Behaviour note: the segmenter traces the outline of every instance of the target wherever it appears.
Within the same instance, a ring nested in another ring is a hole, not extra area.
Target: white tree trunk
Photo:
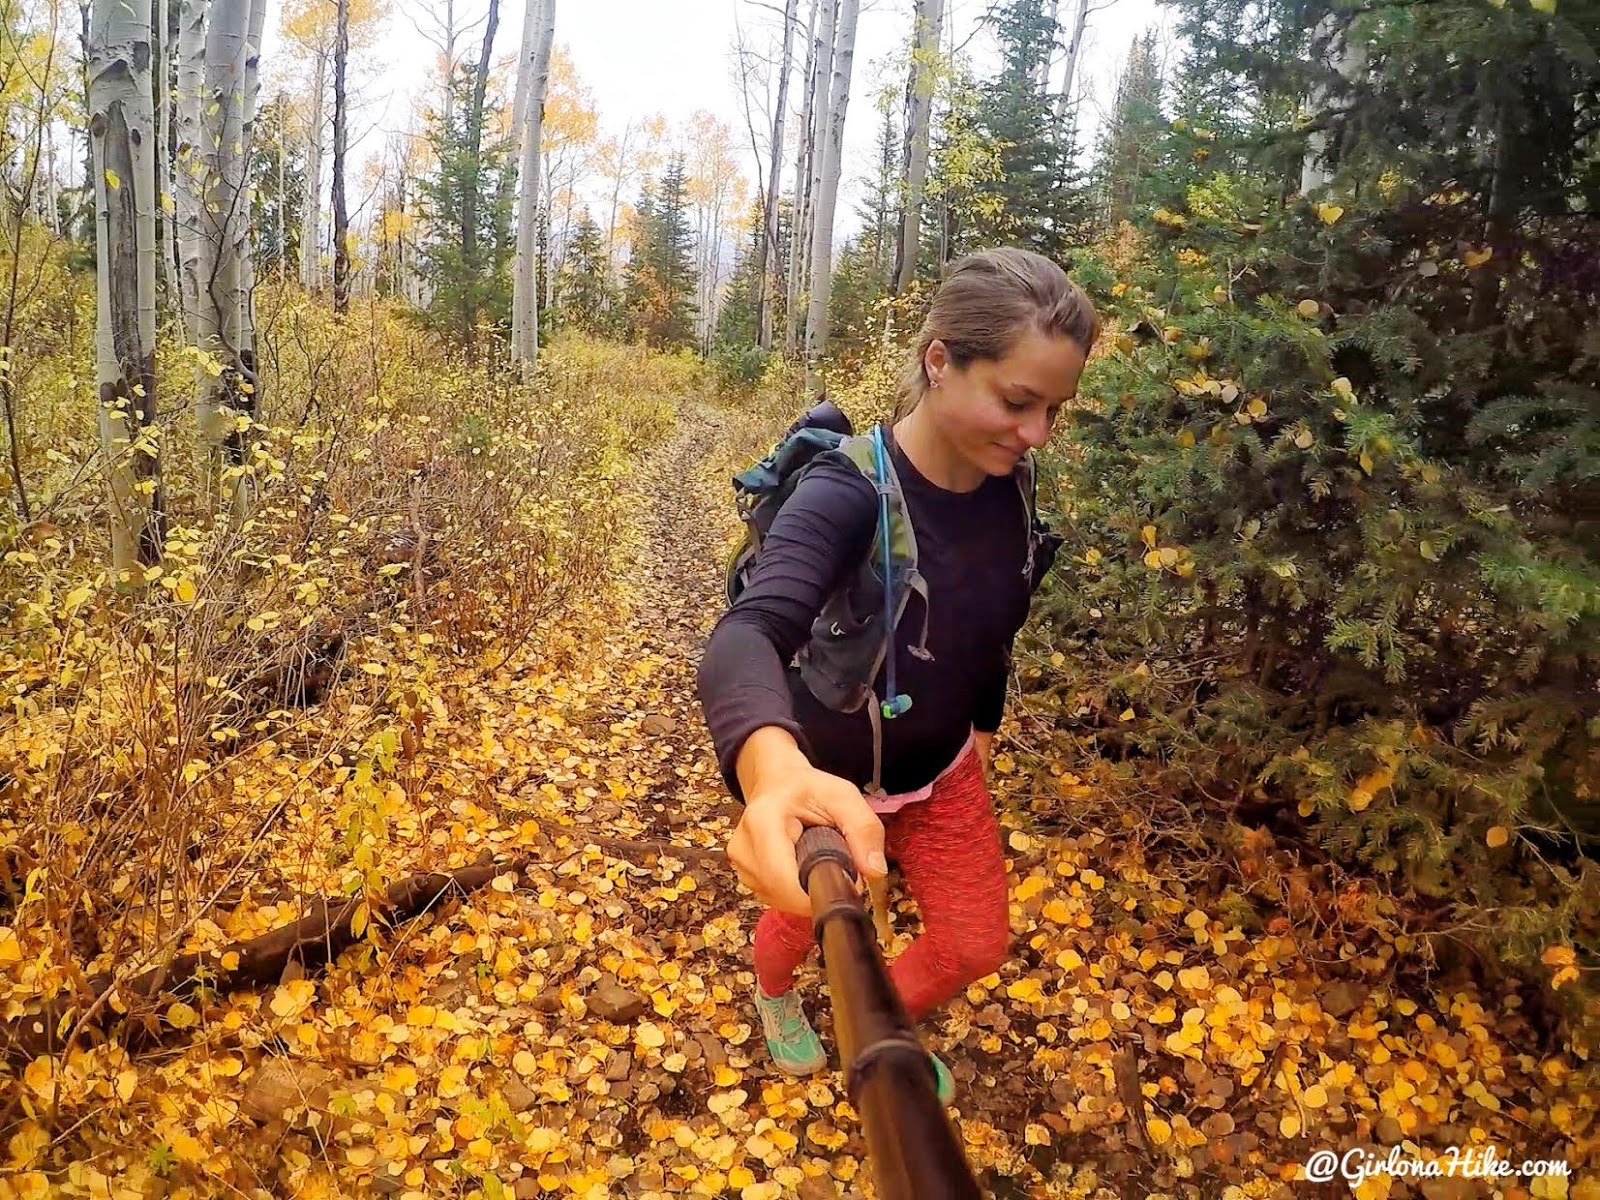
[[[169,0],[156,0],[153,36],[157,49],[153,62],[154,82],[157,98],[155,112],[156,162],[158,186],[161,273],[166,309],[170,325],[181,344],[187,335],[187,317],[178,266],[176,225],[177,207],[172,146],[171,102],[173,87],[174,48],[169,41]]]
[[[812,0],[807,32],[807,54],[804,72],[805,88],[797,148],[786,297],[785,334],[785,354],[792,357],[798,348],[799,301],[804,289],[804,261],[806,248],[809,244],[809,205],[812,157],[815,149],[816,70],[817,56],[816,25],[820,6],[832,0]]]
[[[253,155],[261,86],[259,68],[265,24],[266,0],[249,0],[248,40],[245,52],[240,176],[243,190],[232,235],[233,252],[238,264],[238,318],[239,332],[235,360],[237,375],[232,405],[254,421],[260,414],[260,380],[256,367],[255,284],[253,228],[251,218],[255,197],[249,165]],[[233,491],[232,519],[236,526],[253,515],[258,490],[253,472],[244,471]],[[251,430],[236,430],[229,435],[227,459],[230,466],[249,466],[255,439]]]
[[[211,512],[231,488],[224,474],[235,424],[244,305],[241,294],[240,247],[248,237],[249,207],[245,176],[244,129],[247,54],[251,0],[212,0],[206,22],[202,144],[205,166],[205,202],[201,216],[201,236],[207,247],[212,270],[200,279],[198,347],[223,368],[217,375],[203,366],[198,373],[196,417],[206,464],[204,494]]]
[[[1048,89],[1050,73],[1054,63],[1055,41],[1058,31],[1060,0],[1050,0],[1050,12],[1048,22],[1051,33],[1051,47],[1040,62],[1038,76],[1035,82],[1036,91],[1041,96],[1045,95]]]
[[[919,257],[923,194],[929,155],[932,102],[936,77],[935,60],[939,53],[944,0],[918,0],[915,12],[911,71],[908,85],[906,202],[901,233],[895,288],[896,293],[906,291],[914,278]]]
[[[143,583],[140,566],[156,563],[161,555],[163,508],[155,411],[157,398],[154,368],[157,270],[155,137],[151,79],[151,5],[114,0],[94,0],[89,50],[89,124],[96,205],[97,289],[96,349],[99,392],[99,436],[108,466],[113,563],[124,585]]]
[[[840,0],[837,22],[837,44],[832,57],[832,85],[827,108],[827,135],[824,141],[820,189],[812,240],[811,269],[806,345],[808,375],[813,375],[817,363],[826,352],[829,332],[828,303],[831,283],[833,226],[842,161],[843,139],[849,96],[859,0]]]
[[[180,292],[188,340],[191,346],[199,342],[199,290],[210,274],[210,257],[201,234],[205,167],[202,150],[202,95],[204,84],[204,35],[206,0],[180,0],[176,103],[177,107],[177,145],[174,160],[174,191],[180,272]]]
[[[531,64],[536,52],[540,14],[543,0],[527,0],[520,44],[511,118],[511,129],[520,130],[526,128],[528,95],[531,89]]]
[[[57,171],[56,151],[54,138],[46,130],[47,162],[46,188],[48,208],[48,223],[52,233],[59,235],[62,231],[60,217],[59,182]]]
[[[1313,34],[1313,44],[1321,42],[1328,46],[1323,62],[1347,81],[1353,80],[1367,67],[1364,49],[1358,45],[1352,46],[1346,33],[1338,30],[1339,16],[1331,12],[1322,17]],[[1325,130],[1316,129],[1308,136],[1300,184],[1300,195],[1307,196],[1331,182],[1333,165],[1327,158],[1330,140]],[[1307,98],[1307,111],[1313,119],[1323,120],[1341,111],[1344,105],[1329,102],[1329,89],[1319,84],[1312,87]]]
[[[542,125],[555,18],[555,0],[529,0],[530,9],[537,8],[537,25],[530,59],[524,61],[529,74],[526,122],[522,130],[520,185],[513,290],[513,335],[511,351],[513,361],[524,363],[525,374],[531,374],[536,366],[538,349],[537,300],[537,225],[539,205]]]
[[[1058,129],[1065,129],[1072,105],[1078,65],[1090,10],[1090,0],[1077,0],[1072,33],[1067,46],[1063,79],[1060,92],[1057,97],[1055,116]]]
[[[306,163],[300,246],[300,279],[302,286],[310,290],[319,290],[322,284],[321,257],[321,185],[323,136],[326,119],[325,97],[326,91],[327,55],[319,51],[312,59],[313,76],[305,146]]]
[[[809,345],[809,328],[810,296],[816,285],[814,252],[817,214],[822,190],[822,182],[831,112],[830,100],[837,25],[841,0],[821,0],[821,7],[814,80],[815,94],[812,104],[812,122],[807,203],[807,229],[801,245],[802,259],[801,269],[803,312],[801,330],[801,347]]]
[[[772,299],[776,293],[775,265],[778,255],[777,234],[779,210],[778,191],[781,180],[793,38],[797,17],[797,0],[786,0],[778,92],[774,112],[767,186],[765,190],[762,217],[762,236],[758,245],[756,270],[757,276],[756,326],[758,343],[763,350],[770,350],[772,342]]]

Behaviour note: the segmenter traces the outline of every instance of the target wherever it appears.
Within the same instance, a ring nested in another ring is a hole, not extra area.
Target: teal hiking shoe
[[[757,1010],[761,1018],[767,1046],[777,1067],[786,1074],[797,1076],[811,1075],[827,1066],[827,1056],[821,1041],[807,1019],[796,989],[792,988],[778,997],[765,997],[758,982],[754,989]]]
[[[947,1067],[937,1055],[930,1052],[929,1056],[935,1072],[937,1081],[937,1097],[941,1104],[947,1107],[951,1105],[954,1099],[955,1087],[953,1077]]]

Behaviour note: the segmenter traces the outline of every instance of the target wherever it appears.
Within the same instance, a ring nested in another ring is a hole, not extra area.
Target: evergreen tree
[[[859,351],[873,344],[881,323],[877,309],[878,301],[890,293],[896,252],[900,179],[900,137],[887,95],[879,104],[882,117],[877,141],[876,169],[867,182],[866,195],[855,211],[863,230],[842,249],[832,282],[830,296],[832,335],[836,354]]]
[[[486,319],[501,325],[509,320],[510,290],[509,266],[514,250],[511,222],[515,187],[514,147],[509,137],[489,137],[487,127],[475,139],[471,125],[473,77],[471,70],[461,70],[452,81],[454,99],[449,116],[435,115],[426,134],[437,165],[434,173],[420,180],[421,205],[429,233],[418,247],[434,290],[427,311],[434,324],[451,331],[470,348],[477,325]],[[469,238],[463,224],[470,213],[474,225]],[[494,111],[499,102],[485,102],[484,112]],[[471,151],[474,141],[479,143],[478,153]]]
[[[282,264],[298,264],[301,214],[305,184],[304,145],[297,139],[281,137],[287,100],[281,93],[260,108],[255,124],[256,134],[251,147],[250,163],[251,183],[254,190],[251,219],[255,237],[256,275],[261,278],[277,275]]]
[[[1190,48],[1173,131],[1137,190],[1164,196],[1143,239],[1154,252],[1120,270],[1110,304],[1115,352],[1098,359],[1068,422],[1074,444],[1066,457],[1084,568],[1056,597],[1055,628],[1095,630],[1093,678],[1154,657],[1207,663],[1207,693],[1154,701],[1152,721],[1129,741],[1214,795],[1266,785],[1279,812],[1297,812],[1336,857],[1395,875],[1511,956],[1537,964],[1541,945],[1600,946],[1600,871],[1569,872],[1600,840],[1600,807],[1578,764],[1593,762],[1600,715],[1592,680],[1600,652],[1600,291],[1594,186],[1600,124],[1600,1],[1571,0],[1549,15],[1524,4],[1361,6],[1301,0],[1264,8],[1248,0],[1171,0]]]
[[[603,234],[586,210],[579,222],[558,280],[558,305],[564,320],[594,334],[608,334],[613,299],[608,278]]]
[[[637,227],[624,282],[628,335],[659,348],[682,347],[694,344],[694,300],[696,277],[692,254],[692,236],[687,209],[685,165],[681,157],[673,160],[653,191],[647,183],[637,209]]]
[[[1086,191],[1076,169],[1072,130],[1062,130],[1054,116],[1052,97],[1040,92],[1036,83],[1051,55],[1057,28],[1039,0],[1010,0],[998,8],[993,21],[1002,54],[999,75],[982,85],[977,127],[998,153],[999,178],[980,184],[973,201],[977,241],[984,244],[1005,243],[1023,246],[1053,258],[1062,258],[1067,247],[1082,238],[1088,215]]]
[[[1096,192],[1102,220],[1110,225],[1130,219],[1149,198],[1143,187],[1154,171],[1167,139],[1168,125],[1161,111],[1161,76],[1156,54],[1156,39],[1153,29],[1135,40],[1118,82],[1112,114],[1102,135],[1096,163]]]
[[[758,244],[762,235],[759,204],[752,204],[753,213],[747,245],[740,250],[718,317],[714,343],[719,347],[742,348],[759,344],[756,315]],[[777,216],[777,225],[779,244],[776,259],[769,252],[768,267],[780,281],[786,276],[788,261],[788,240],[793,214],[792,203],[780,195]],[[775,297],[769,284],[768,301],[776,327],[781,329],[786,313],[786,299],[780,287]]]

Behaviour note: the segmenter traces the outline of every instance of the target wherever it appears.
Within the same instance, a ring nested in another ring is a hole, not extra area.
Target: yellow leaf
[[[1557,5],[1557,0],[1529,0],[1530,6],[1534,11],[1546,14],[1552,14],[1556,11]]]
[[[1119,716],[1119,720],[1123,722],[1135,720],[1136,714],[1133,708],[1129,707],[1122,712]]]
[[[1020,830],[1011,832],[1008,841],[1010,848],[1020,853],[1024,853],[1031,849],[1034,840],[1026,833]]]
[[[1038,979],[1030,976],[1013,982],[1007,989],[1007,993],[1010,998],[1027,1003],[1036,1003],[1042,1001],[1044,997],[1042,986]]]
[[[1064,924],[1072,920],[1073,912],[1064,902],[1057,898],[1046,903],[1042,911],[1042,915],[1045,920],[1058,924]]]
[[[1328,1096],[1325,1088],[1320,1084],[1313,1084],[1305,1089],[1302,1096],[1302,1100],[1307,1107],[1320,1109],[1328,1103]]]
[[[126,1068],[117,1074],[116,1083],[116,1092],[119,1099],[125,1103],[130,1100],[136,1091],[138,1080],[138,1072],[132,1068]]]
[[[451,1064],[443,1069],[440,1075],[438,1086],[438,1095],[443,1098],[450,1098],[461,1095],[466,1091],[467,1067],[461,1064]]]
[[[376,1159],[376,1150],[370,1146],[352,1146],[346,1152],[347,1161],[354,1167],[361,1168],[369,1166]]]
[[[1186,449],[1191,448],[1196,444],[1196,439],[1192,430],[1185,428],[1178,433],[1177,440],[1179,446]]]
[[[1490,828],[1486,835],[1486,843],[1491,848],[1499,848],[1505,846],[1509,837],[1509,832],[1506,827],[1497,825]]]
[[[270,1006],[274,1014],[284,1019],[289,1019],[298,1015],[311,1003],[315,993],[315,984],[309,980],[301,979],[282,984],[276,990]]]
[[[1180,554],[1178,549],[1173,547],[1164,547],[1159,550],[1158,554],[1162,567],[1172,567],[1179,561]]]
[[[199,1140],[187,1132],[180,1132],[171,1138],[171,1148],[174,1155],[180,1162],[199,1163],[207,1156],[207,1151]]]
[[[1298,1116],[1291,1114],[1283,1116],[1279,1124],[1280,1132],[1283,1137],[1292,1139],[1300,1135],[1301,1126]]]
[[[1051,1136],[1047,1127],[1037,1123],[1028,1123],[1025,1128],[1025,1140],[1028,1145],[1039,1146],[1048,1146],[1052,1144]]]
[[[1169,1141],[1172,1135],[1172,1128],[1169,1122],[1159,1116],[1148,1120],[1146,1127],[1150,1142],[1157,1147]]]
[[[0,967],[9,966],[22,962],[22,954],[19,940],[14,930],[9,927],[0,928]]]
[[[175,596],[181,603],[192,603],[196,597],[197,591],[195,583],[186,576],[178,579],[174,589]]]
[[[1296,435],[1294,439],[1295,444],[1300,450],[1308,449],[1315,443],[1315,435],[1308,429],[1302,429]]]
[[[1345,211],[1341,206],[1329,203],[1321,203],[1316,206],[1316,213],[1324,224],[1331,226],[1341,218]]]
[[[1320,311],[1320,306],[1316,300],[1307,298],[1300,301],[1296,307],[1297,313],[1304,318],[1310,319],[1316,317]]]
[[[1555,967],[1569,967],[1575,965],[1575,952],[1573,947],[1569,945],[1551,945],[1544,950],[1541,959],[1544,965]]]
[[[1151,548],[1143,557],[1143,561],[1146,566],[1154,569],[1158,569],[1162,566],[1160,551]]]
[[[53,1078],[54,1074],[54,1060],[50,1057],[46,1056],[34,1059],[24,1071],[24,1081],[27,1087],[48,1101],[53,1098],[54,1090]]]
[[[1147,547],[1155,548],[1157,539],[1157,531],[1155,525],[1147,524],[1141,529],[1141,539]]]
[[[1259,397],[1250,401],[1246,409],[1252,417],[1259,418],[1264,417],[1267,412],[1267,404]]]
[[[1179,971],[1177,976],[1179,985],[1192,992],[1201,992],[1209,990],[1211,983],[1208,968],[1202,964],[1194,967],[1184,969]]]
[[[120,179],[116,172],[108,167],[104,169],[104,176],[107,186],[114,191],[120,187]]]
[[[1473,269],[1492,259],[1494,252],[1492,248],[1486,248],[1481,250],[1470,250],[1463,254],[1463,262],[1467,268]]]
[[[198,1013],[189,1005],[182,1002],[174,1002],[167,1011],[167,1020],[176,1029],[180,1030],[190,1028],[198,1022]]]
[[[1369,453],[1364,449],[1360,455],[1358,461],[1363,471],[1370,476],[1373,470],[1374,462]]]
[[[651,1022],[643,1022],[635,1029],[635,1039],[638,1045],[647,1049],[657,1049],[664,1045],[667,1037],[660,1027]]]

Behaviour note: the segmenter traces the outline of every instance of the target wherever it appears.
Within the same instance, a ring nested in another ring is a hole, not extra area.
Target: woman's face
[[[1008,475],[1026,453],[1045,444],[1060,407],[1075,397],[1085,362],[1085,351],[1068,337],[1031,331],[1018,338],[1007,354],[999,360],[976,360],[964,367],[954,365],[943,342],[935,339],[925,353],[924,365],[931,385],[921,403],[928,406],[944,437],[963,458],[989,475]]]

